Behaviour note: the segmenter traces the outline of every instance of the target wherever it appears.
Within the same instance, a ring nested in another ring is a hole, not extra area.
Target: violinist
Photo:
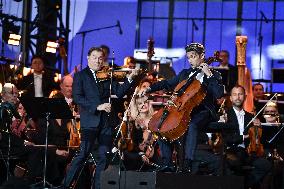
[[[280,133],[278,137],[270,144],[265,143],[264,146],[266,152],[269,152],[268,155],[269,158],[273,164],[273,188],[283,188],[284,184],[284,163],[283,159],[284,155],[284,146],[283,137],[283,133],[284,132]],[[279,124],[283,122],[282,121],[279,114],[277,104],[274,102],[268,102],[268,103],[264,109],[263,114],[265,121],[267,127],[276,127],[275,131],[276,131],[273,136],[275,135],[275,133],[279,131],[283,126]]]
[[[232,102],[232,108],[228,109],[227,114],[227,125],[228,129],[227,132],[224,132],[224,140],[227,146],[227,158],[228,172],[236,175],[243,174],[242,166],[250,165],[254,167],[245,178],[245,187],[252,187],[256,186],[261,182],[265,175],[270,171],[271,165],[269,161],[262,157],[255,156],[253,153],[250,156],[246,148],[250,142],[254,142],[248,136],[249,130],[245,129],[246,125],[253,119],[253,115],[247,112],[243,108],[244,102],[246,97],[245,90],[242,86],[238,85],[232,88],[231,93],[230,99]],[[257,118],[253,123],[252,129],[255,126],[260,126],[260,122]]]
[[[124,163],[127,170],[146,170],[156,168],[150,165],[157,161],[157,155],[155,149],[158,146],[154,146],[154,137],[148,129],[148,123],[150,119],[154,112],[153,108],[149,100],[147,100],[147,97],[141,97],[135,94],[134,98],[131,100],[129,112],[128,127],[131,127],[131,139],[134,145],[133,149],[131,151],[127,150],[123,151]],[[147,79],[143,79],[137,88],[136,93],[138,93],[146,88],[150,86],[151,82]]]
[[[253,95],[254,105],[255,108],[254,108],[256,112],[259,112],[262,107],[262,104],[258,101],[261,100],[265,100],[264,90],[264,86],[260,83],[255,83],[252,87],[253,91]]]
[[[112,67],[112,63],[111,65],[109,54],[110,56],[110,48],[106,45],[102,44],[100,47],[102,50],[104,55],[103,56],[103,66],[108,67]],[[114,68],[118,67],[118,65],[114,64],[113,67]]]
[[[194,156],[196,149],[197,141],[198,129],[204,127],[211,121],[217,120],[217,116],[215,110],[215,102],[217,98],[222,98],[224,91],[224,89],[221,83],[222,82],[221,77],[219,73],[209,69],[208,64],[205,63],[205,49],[203,45],[199,43],[192,43],[186,46],[185,49],[187,58],[192,68],[182,70],[179,74],[171,79],[167,80],[163,80],[155,83],[145,90],[142,95],[163,89],[171,91],[181,82],[187,79],[192,76],[195,72],[199,72],[195,78],[201,83],[206,92],[206,96],[200,105],[195,108],[191,114],[191,119],[189,123],[188,129],[185,134],[185,158],[184,163],[182,167],[182,172],[190,172],[192,161],[194,161]],[[159,140],[159,146],[161,150],[162,162],[163,167],[166,167],[169,171],[173,171],[173,165],[171,160],[172,152],[169,142],[161,140]]]
[[[266,123],[279,123],[280,121],[280,120],[277,104],[273,102],[269,102],[266,106],[263,112],[263,116],[265,120]]]
[[[97,47],[93,47],[89,49],[87,58],[88,60],[88,66],[74,75],[73,88],[72,92],[74,101],[79,107],[80,115],[81,136],[80,151],[73,159],[64,181],[64,187],[66,188],[71,187],[85,161],[94,147],[95,142],[98,138],[99,147],[98,148],[98,158],[93,185],[93,188],[100,189],[100,173],[106,168],[106,152],[110,151],[112,143],[112,132],[113,128],[109,125],[109,114],[112,110],[112,107],[110,99],[111,98],[110,94],[115,94],[118,98],[122,98],[131,86],[133,77],[137,74],[137,70],[133,70],[131,74],[125,79],[124,84],[120,84],[114,80],[108,80],[100,81],[97,77],[97,72],[103,68],[104,53],[102,49]]]

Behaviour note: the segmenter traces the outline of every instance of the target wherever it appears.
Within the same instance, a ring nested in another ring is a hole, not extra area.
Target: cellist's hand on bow
[[[213,75],[208,66],[208,64],[204,63],[202,63],[198,68],[202,70],[205,74],[207,77],[211,77]]]

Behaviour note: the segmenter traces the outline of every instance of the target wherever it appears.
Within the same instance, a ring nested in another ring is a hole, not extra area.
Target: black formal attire
[[[245,186],[250,187],[259,184],[264,177],[271,169],[271,163],[266,159],[261,157],[249,156],[247,153],[246,148],[249,143],[249,139],[243,140],[242,132],[241,134],[237,116],[233,108],[230,108],[227,112],[228,119],[227,124],[228,128],[227,132],[224,132],[224,140],[227,146],[227,164],[229,169],[233,171],[234,174],[240,174],[240,175],[244,174],[243,166],[249,165],[253,167],[251,171],[246,174],[246,179]],[[245,111],[244,112],[244,127],[250,122],[253,117],[253,115]],[[247,134],[249,129],[245,129],[243,134]]]
[[[43,97],[49,97],[50,93],[55,89],[59,89],[60,88],[58,83],[55,83],[54,78],[54,74],[51,73],[47,71],[42,72],[42,76],[40,76],[42,81],[42,91]],[[19,90],[23,90],[25,92],[21,95],[29,97],[35,97],[35,84],[34,73],[23,77],[23,79],[19,81],[20,82],[16,85]]]
[[[224,89],[221,83],[221,77],[218,72],[212,71],[213,75],[208,78],[204,73],[202,85],[206,92],[206,96],[199,106],[195,108],[191,114],[191,119],[188,128],[187,132],[185,134],[186,137],[185,142],[185,160],[193,160],[195,151],[196,150],[198,129],[203,127],[207,125],[211,121],[218,120],[217,115],[215,109],[215,105],[216,99],[221,98],[224,92]],[[165,80],[155,83],[149,87],[152,89],[148,92],[158,91],[164,89],[172,91],[180,82],[186,79],[198,69],[185,69],[181,71],[178,75],[173,78],[169,80]],[[172,151],[168,142],[159,141],[159,146],[161,150],[161,155],[163,160],[163,164],[167,166],[171,166],[171,157]]]
[[[99,146],[98,149],[98,154],[99,158],[97,162],[95,174],[95,182],[93,182],[93,188],[99,189],[100,183],[100,173],[105,169],[106,163],[106,152],[110,151],[112,143],[112,128],[108,124],[109,119],[107,113],[104,111],[98,111],[97,108],[100,104],[107,103],[108,101],[110,90],[109,86],[110,82],[109,80],[103,81],[99,81],[94,74],[96,74],[88,67],[79,72],[74,75],[73,88],[73,99],[76,104],[79,105],[80,109],[81,138],[80,151],[74,158],[71,163],[70,169],[67,173],[64,183],[65,186],[70,186],[73,180],[78,174],[80,170],[84,164],[84,162],[88,157],[94,146],[96,139],[98,139]],[[122,98],[131,85],[127,78],[122,86],[117,82],[113,80],[112,87],[112,93],[119,97],[117,98]]]

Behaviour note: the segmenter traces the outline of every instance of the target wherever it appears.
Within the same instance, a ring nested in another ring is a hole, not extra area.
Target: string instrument
[[[80,144],[80,137],[81,139],[80,130],[80,121],[75,119],[71,119],[71,121],[67,123],[67,128],[69,132],[69,134],[70,138],[69,136],[68,146],[72,147],[77,146],[81,145]],[[71,104],[70,106],[72,113],[73,111],[73,116],[74,116],[76,111],[75,111],[77,107],[76,106],[75,104]]]
[[[261,144],[262,130],[262,128],[254,125],[255,126],[250,127],[248,131],[249,138],[250,142],[249,145],[247,149],[248,154],[251,155],[256,155],[258,157],[262,157],[264,155],[264,151],[263,144]]]
[[[108,80],[111,78],[111,74],[113,74],[112,76],[117,79],[122,79],[126,77],[128,73],[134,70],[135,69],[123,68],[114,70],[114,69],[107,66],[104,66],[102,69],[102,70],[96,72],[96,75],[97,79],[101,81]],[[142,71],[141,69],[140,71]]]
[[[157,135],[153,135],[153,134],[150,130],[146,129],[143,132],[143,140],[141,144],[139,144],[139,149],[144,152],[147,158],[152,158],[154,154],[154,148],[153,144],[157,139]]]
[[[246,64],[246,52],[247,36],[236,36],[237,56],[238,77],[238,84],[244,87],[246,92],[246,98],[244,104],[244,109],[247,111],[252,113],[254,109],[253,94],[252,85],[252,81],[250,71],[247,67]]]
[[[249,127],[250,125],[265,108],[267,105],[267,104],[271,102],[273,98],[277,96],[277,93],[275,93],[266,103],[255,115],[249,122],[244,129],[244,130],[248,129],[248,133],[250,141],[250,143],[247,149],[248,154],[253,155],[255,154],[256,155],[259,157],[263,156],[264,155],[264,151],[262,143],[261,145],[262,128],[258,126],[254,125],[251,127]]]
[[[69,73],[68,69],[67,56],[66,50],[64,46],[65,40],[64,38],[59,38],[58,42],[59,44],[58,48],[59,50],[59,54],[62,59],[63,63],[63,71],[64,75],[68,75]]]
[[[126,121],[122,121],[121,126],[120,124],[121,132],[121,137],[118,142],[118,145],[119,149],[123,150],[127,150],[129,152],[133,151],[134,147],[134,143],[132,139],[132,133],[133,125],[131,125]]]
[[[122,150],[132,151],[134,148],[134,143],[132,139],[133,124],[130,124],[129,117],[130,109],[130,105],[132,101],[133,103],[134,97],[136,95],[138,91],[138,87],[137,86],[132,96],[129,104],[124,113],[124,116],[121,123],[119,131],[121,135],[120,139],[118,141],[118,148]]]
[[[174,90],[174,96],[171,97],[172,101],[167,105],[159,110],[156,114],[153,115],[149,123],[149,128],[152,132],[157,133],[162,137],[165,137],[168,141],[173,141],[177,139],[183,135],[186,131],[191,118],[190,117],[192,110],[200,104],[206,96],[206,92],[202,86],[202,84],[196,78],[197,74],[201,72],[201,70],[197,70],[192,76],[185,80],[179,83]],[[214,57],[209,58],[206,63],[209,64],[218,59],[219,52],[215,52]]]
[[[222,151],[223,144],[223,140],[222,133],[221,132],[217,132],[213,134],[215,134],[215,139],[216,140],[212,141],[212,149],[214,153],[221,153]],[[227,118],[225,109],[226,105],[226,99],[224,99],[218,111],[218,114],[220,117],[223,116],[225,122],[227,122]]]

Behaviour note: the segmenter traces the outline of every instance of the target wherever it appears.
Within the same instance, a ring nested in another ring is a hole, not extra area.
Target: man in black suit
[[[194,155],[196,150],[198,130],[206,126],[209,122],[218,119],[215,110],[215,103],[217,98],[221,98],[223,95],[224,89],[221,83],[221,77],[219,73],[209,69],[207,64],[205,62],[205,50],[202,44],[196,43],[192,43],[185,47],[186,53],[187,58],[191,65],[191,68],[182,70],[178,75],[171,79],[162,81],[155,83],[145,90],[143,94],[161,90],[164,89],[168,90],[172,90],[182,81],[189,78],[194,74],[197,74],[195,78],[201,82],[206,92],[206,96],[199,106],[196,107],[191,114],[191,119],[188,128],[188,130],[185,134],[185,158],[183,166],[183,172],[189,172],[194,159]],[[170,167],[172,166],[171,157],[171,150],[169,142],[160,141],[159,144],[163,161],[163,165]]]
[[[44,70],[44,61],[42,57],[40,56],[34,55],[31,61],[32,61],[31,68],[33,69],[33,73],[23,77],[23,79],[19,81],[19,83],[17,86],[19,90],[23,90],[24,91],[23,95],[30,97],[48,97],[52,90],[57,89],[59,89],[59,85],[54,81],[54,75],[46,70]]]
[[[96,165],[95,178],[93,184],[93,188],[99,189],[100,185],[99,180],[101,171],[105,170],[106,162],[106,158],[105,154],[110,150],[112,143],[112,129],[109,125],[109,114],[111,111],[111,105],[109,101],[110,91],[110,80],[105,80],[101,81],[96,77],[96,72],[101,70],[103,66],[103,59],[104,55],[101,48],[93,47],[89,50],[87,58],[89,66],[74,75],[73,88],[73,100],[80,108],[81,139],[80,151],[73,159],[69,170],[67,173],[63,186],[67,188],[71,186],[74,179],[78,174],[88,156],[93,149],[96,138],[99,144],[98,153],[99,158]],[[125,81],[122,85],[115,81],[111,84],[112,93],[121,98],[131,86],[133,76],[137,75],[137,70],[134,70]]]
[[[252,119],[253,115],[247,112],[243,108],[244,102],[246,97],[245,90],[241,85],[237,85],[231,89],[231,94],[230,98],[233,106],[227,112],[227,121],[228,129],[226,133],[224,133],[224,138],[227,145],[227,158],[228,168],[236,174],[243,174],[242,167],[246,165],[250,165],[254,168],[247,174],[245,186],[250,187],[257,185],[270,170],[271,169],[271,165],[269,161],[262,157],[258,157],[253,154],[248,155],[246,149],[250,141],[248,133],[248,129],[250,129],[246,127]],[[257,119],[255,119],[252,124],[256,126],[260,126],[260,121]]]

